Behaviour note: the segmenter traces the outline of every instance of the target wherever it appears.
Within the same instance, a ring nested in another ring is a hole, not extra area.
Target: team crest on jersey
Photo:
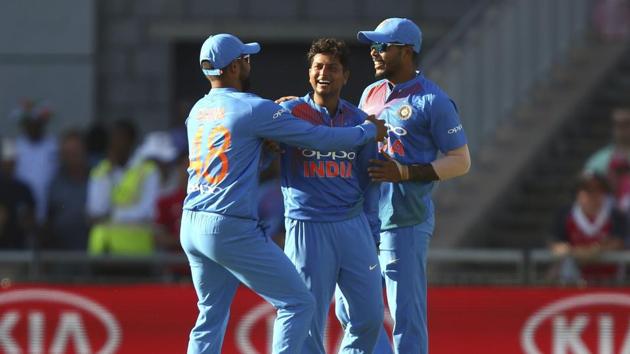
[[[412,113],[412,109],[411,106],[407,105],[403,105],[398,111],[398,117],[402,120],[406,120],[410,118]]]

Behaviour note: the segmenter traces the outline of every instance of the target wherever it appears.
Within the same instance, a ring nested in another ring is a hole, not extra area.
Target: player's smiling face
[[[339,96],[342,88],[346,83],[349,77],[349,71],[344,68],[338,57],[324,53],[318,53],[313,57],[309,71],[309,81],[315,94],[322,96]]]
[[[390,45],[380,52],[373,48],[369,51],[372,58],[374,65],[376,79],[381,79],[385,78],[389,79],[397,73],[402,66],[402,58],[404,47],[394,45]]]

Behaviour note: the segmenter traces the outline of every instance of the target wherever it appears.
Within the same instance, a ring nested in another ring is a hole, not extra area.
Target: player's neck
[[[237,90],[238,91],[242,91],[242,86],[239,80],[213,80],[211,83],[211,88],[215,89],[216,88],[232,88]]]
[[[410,67],[404,67],[399,70],[388,77],[389,81],[396,85],[406,82],[413,79],[416,75],[416,72],[414,67],[412,66],[408,66]]]
[[[330,96],[330,97],[318,95],[319,94],[315,93],[313,95],[313,99],[316,104],[327,109],[330,116],[334,117],[339,104],[340,98],[339,96]]]

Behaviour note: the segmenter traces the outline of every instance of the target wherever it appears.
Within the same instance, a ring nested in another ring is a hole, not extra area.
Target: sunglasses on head
[[[383,52],[387,51],[388,47],[393,46],[407,46],[407,44],[395,43],[385,43],[375,42],[371,44],[370,49],[372,49],[379,53],[383,53]]]

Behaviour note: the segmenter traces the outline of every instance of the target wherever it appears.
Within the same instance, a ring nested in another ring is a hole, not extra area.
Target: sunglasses
[[[407,46],[407,44],[395,43],[385,43],[375,42],[371,44],[370,49],[374,50],[378,53],[382,53],[386,51],[391,46]]]
[[[238,60],[242,60],[248,63],[250,63],[250,55],[248,54],[244,55],[243,55],[237,58]]]

